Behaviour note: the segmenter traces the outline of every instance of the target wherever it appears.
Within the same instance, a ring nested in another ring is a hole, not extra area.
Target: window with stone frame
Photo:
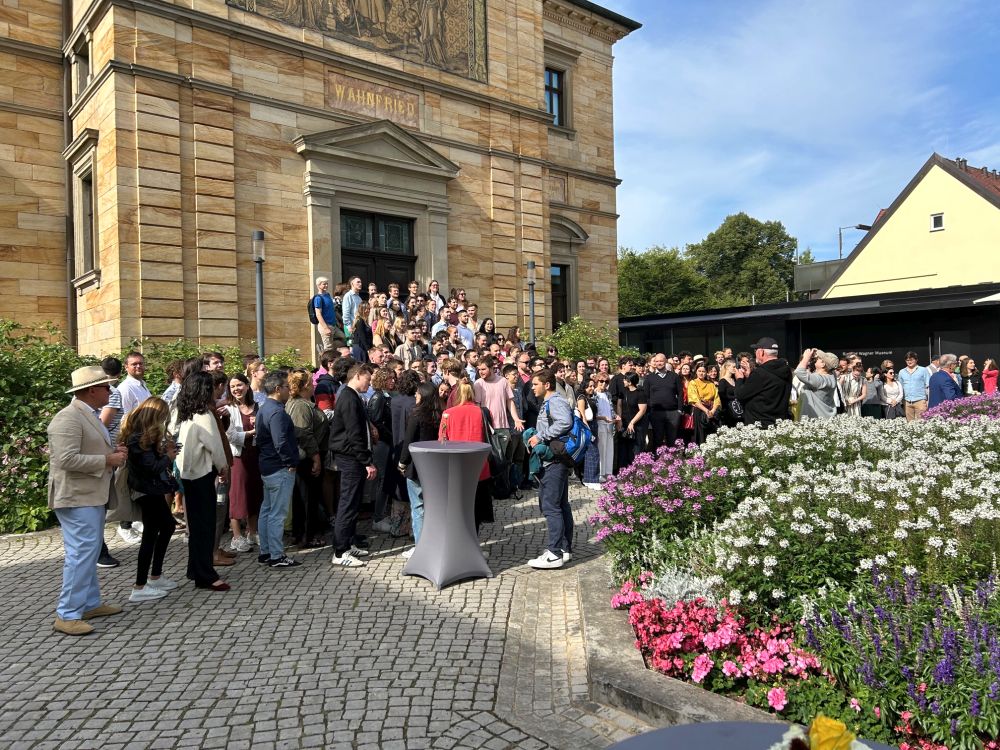
[[[70,165],[72,176],[71,193],[72,197],[74,260],[74,273],[73,284],[79,290],[98,285],[100,280],[98,229],[96,202],[96,159],[98,135],[97,130],[85,129],[63,153]]]
[[[89,84],[92,78],[91,58],[92,36],[88,30],[79,36],[74,44],[70,58],[72,74],[72,95],[74,102]]]
[[[546,40],[544,52],[544,75],[543,86],[546,111],[553,116],[552,127],[566,133],[571,133],[573,128],[572,94],[573,74],[579,55],[579,51],[558,43]]]

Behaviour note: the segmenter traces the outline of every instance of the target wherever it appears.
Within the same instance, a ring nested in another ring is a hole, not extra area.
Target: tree
[[[620,316],[631,316],[683,311],[705,306],[706,279],[698,274],[692,265],[677,248],[666,248],[657,246],[640,253],[628,248],[620,248],[618,256],[618,280],[619,312]]]
[[[798,241],[789,235],[780,221],[762,222],[741,212],[727,217],[720,227],[708,235],[703,242],[687,246],[686,256],[692,262],[696,272],[707,279],[712,296],[731,304],[749,304],[753,298],[758,303],[785,302],[787,292],[793,287],[793,261]]]

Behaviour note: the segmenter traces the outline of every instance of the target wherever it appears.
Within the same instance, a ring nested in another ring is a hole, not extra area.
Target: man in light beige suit
[[[111,385],[116,379],[107,376],[100,366],[80,367],[72,373],[72,387],[67,392],[75,398],[54,417],[48,427],[50,466],[48,490],[49,507],[53,509],[62,529],[65,551],[62,588],[53,629],[67,635],[83,635],[93,632],[93,627],[84,620],[121,613],[121,607],[101,601],[97,575],[97,562],[101,549],[105,519],[105,506],[109,498],[113,469],[122,466],[126,460],[127,450],[124,446],[114,449],[107,429],[99,419],[100,409],[107,404]]]

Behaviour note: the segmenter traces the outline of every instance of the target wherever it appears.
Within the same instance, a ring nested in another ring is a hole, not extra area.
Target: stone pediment
[[[354,162],[388,169],[422,173],[448,179],[458,176],[459,167],[409,132],[388,120],[374,122],[302,136],[295,140],[296,151],[309,160],[333,160],[339,162]]]

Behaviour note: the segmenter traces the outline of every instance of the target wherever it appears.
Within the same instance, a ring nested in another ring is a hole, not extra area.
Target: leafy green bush
[[[563,324],[553,333],[540,339],[539,346],[540,351],[544,345],[551,345],[556,347],[561,357],[572,359],[585,359],[589,357],[605,357],[614,363],[620,356],[639,356],[638,350],[620,346],[618,329],[607,322],[598,326],[575,315],[571,321]]]
[[[94,359],[81,357],[61,339],[57,330],[50,326],[40,331],[29,329],[9,320],[0,320],[0,498],[0,533],[35,531],[52,524],[55,519],[47,507],[48,458],[47,451],[47,427],[52,417],[70,400],[65,391],[70,385],[72,371],[81,366],[94,363]]]
[[[0,533],[21,533],[39,530],[55,524],[54,516],[47,507],[48,459],[47,444],[47,427],[53,416],[70,401],[65,391],[70,386],[72,370],[82,366],[99,363],[97,358],[81,356],[66,343],[60,331],[51,325],[38,329],[27,328],[13,321],[0,319],[0,498]],[[158,395],[166,388],[166,367],[171,361],[199,356],[203,351],[220,350],[226,358],[226,371],[231,374],[242,370],[243,351],[253,351],[254,344],[221,348],[209,345],[201,347],[191,341],[179,340],[171,343],[135,341],[121,353],[122,358],[133,349],[143,352],[147,361],[146,380],[151,393]],[[267,368],[308,366],[297,351],[290,348],[266,357]]]

